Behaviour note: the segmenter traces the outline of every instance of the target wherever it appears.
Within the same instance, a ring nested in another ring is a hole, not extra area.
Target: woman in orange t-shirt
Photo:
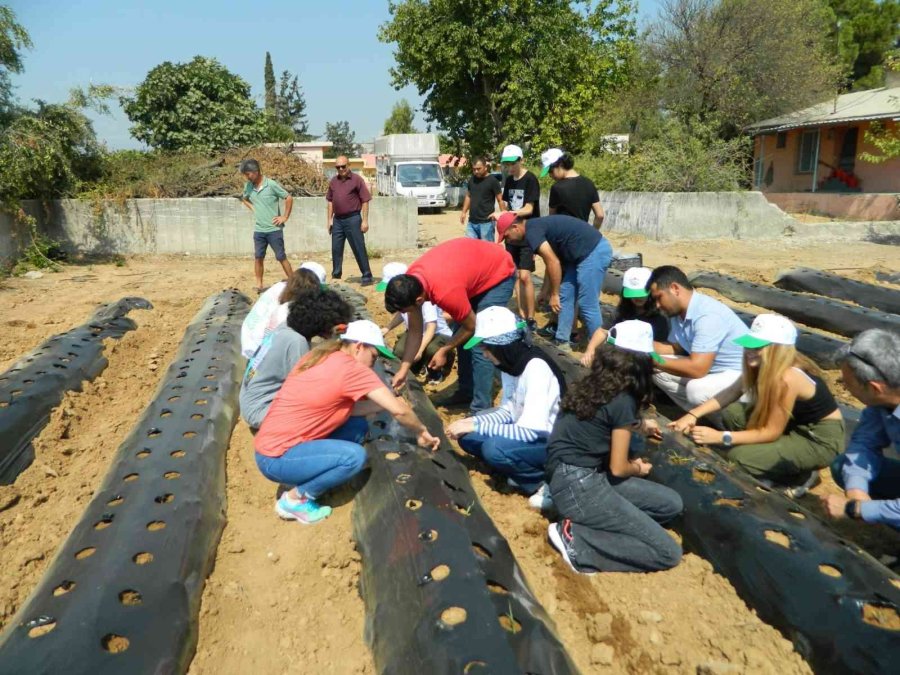
[[[367,455],[361,444],[368,427],[363,416],[386,410],[402,425],[415,431],[419,446],[437,449],[440,441],[431,435],[404,399],[394,395],[372,369],[378,355],[395,358],[385,346],[380,328],[371,321],[350,322],[340,338],[317,347],[304,357],[293,370],[276,396],[254,440],[257,465],[265,477],[275,482],[296,485],[295,489],[284,492],[276,503],[275,512],[284,519],[295,519],[304,524],[316,523],[331,514],[331,507],[318,505],[316,499],[330,489],[346,482],[362,469]]]

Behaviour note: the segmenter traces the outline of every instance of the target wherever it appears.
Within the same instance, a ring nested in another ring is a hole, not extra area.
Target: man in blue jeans
[[[291,195],[274,180],[263,176],[258,162],[254,159],[248,159],[241,162],[240,171],[247,180],[242,197],[242,203],[254,213],[255,220],[254,237],[254,247],[256,290],[260,293],[265,289],[263,285],[264,261],[268,247],[271,247],[287,278],[294,273],[287,258],[284,245],[283,228],[291,213],[293,202]],[[285,201],[284,215],[280,213],[280,199]]]
[[[602,283],[612,258],[612,248],[608,240],[596,229],[585,221],[566,215],[555,215],[527,220],[507,211],[497,219],[498,237],[514,244],[525,242],[545,263],[551,309],[559,315],[555,344],[563,351],[571,351],[569,339],[575,318],[576,298],[579,312],[590,336],[602,325],[599,297]]]
[[[503,210],[502,193],[502,187],[497,179],[490,175],[487,159],[477,158],[472,165],[472,176],[467,184],[467,193],[463,203],[460,219],[460,223],[466,226],[465,237],[480,239],[490,242],[494,242],[494,223],[491,217],[494,213],[495,201],[498,212]]]
[[[900,334],[884,329],[870,329],[859,334],[838,352],[843,381],[847,389],[866,406],[844,454],[838,456],[830,468],[834,479],[846,494],[822,496],[823,505],[831,518],[849,518],[871,523],[883,523],[900,530],[900,460],[883,456],[885,450],[892,445],[895,452],[900,452]]]
[[[331,180],[326,194],[327,208],[327,229],[332,238],[332,279],[342,278],[342,267],[345,241],[349,241],[351,249],[362,275],[361,285],[373,284],[373,278],[368,258],[364,236],[368,231],[368,215],[371,196],[364,179],[350,170],[348,157],[340,156],[335,160],[336,176]]]

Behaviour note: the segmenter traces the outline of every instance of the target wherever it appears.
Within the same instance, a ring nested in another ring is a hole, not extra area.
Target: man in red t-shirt
[[[394,388],[404,383],[420,345],[423,333],[422,304],[427,300],[446,311],[456,324],[455,334],[434,355],[427,367],[434,369],[443,368],[450,350],[457,349],[459,384],[456,394],[444,401],[443,405],[469,405],[472,412],[492,407],[491,393],[495,369],[479,350],[465,350],[461,348],[474,334],[476,312],[490,306],[506,306],[511,298],[515,279],[515,264],[502,246],[482,240],[459,238],[437,245],[412,264],[406,274],[394,276],[386,287],[385,306],[390,313],[398,311],[408,313],[409,323],[408,335],[401,365],[393,380]]]

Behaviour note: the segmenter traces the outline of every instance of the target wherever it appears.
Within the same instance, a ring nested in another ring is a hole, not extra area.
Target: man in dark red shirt
[[[469,405],[474,412],[492,407],[492,390],[495,368],[480,349],[466,350],[462,348],[474,334],[476,312],[491,306],[506,306],[512,296],[516,269],[511,257],[502,246],[478,239],[461,238],[450,240],[434,247],[409,266],[407,273],[393,277],[386,287],[385,306],[388,312],[407,312],[409,323],[406,344],[401,365],[393,380],[394,388],[404,383],[420,346],[423,330],[422,305],[427,299],[450,315],[455,325],[455,333],[434,355],[428,367],[432,369],[443,368],[450,350],[457,349],[460,386],[450,399],[443,401],[443,405]]]
[[[364,235],[368,230],[368,213],[371,196],[363,178],[350,170],[348,157],[341,156],[336,159],[335,167],[338,173],[330,182],[326,195],[327,205],[327,229],[332,238],[332,261],[333,265],[332,278],[340,279],[342,275],[342,266],[345,240],[349,240],[351,249],[362,274],[362,285],[368,285],[374,283],[367,255]]]

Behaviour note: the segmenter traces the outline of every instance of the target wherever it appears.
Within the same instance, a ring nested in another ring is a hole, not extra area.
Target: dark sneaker
[[[536,320],[532,318],[533,319],[527,319],[526,322],[529,332],[534,333],[538,330],[538,328]]]
[[[548,324],[545,326],[537,329],[536,332],[539,335],[546,338],[555,338],[557,327],[552,324]]]
[[[814,470],[802,475],[797,479],[799,484],[786,488],[784,492],[787,497],[797,499],[806,495],[811,490],[821,483],[821,478],[818,470]]]
[[[342,274],[340,273],[332,273],[331,278],[334,280],[339,280],[342,278]]]
[[[360,282],[361,286],[368,286],[373,285],[374,281],[373,277],[363,277]]]
[[[436,407],[458,407],[469,406],[472,401],[472,396],[458,390],[452,394],[436,400],[433,402]]]
[[[552,342],[553,346],[558,350],[565,353],[572,353],[572,348],[571,343],[567,341],[561,341],[554,339]]]

